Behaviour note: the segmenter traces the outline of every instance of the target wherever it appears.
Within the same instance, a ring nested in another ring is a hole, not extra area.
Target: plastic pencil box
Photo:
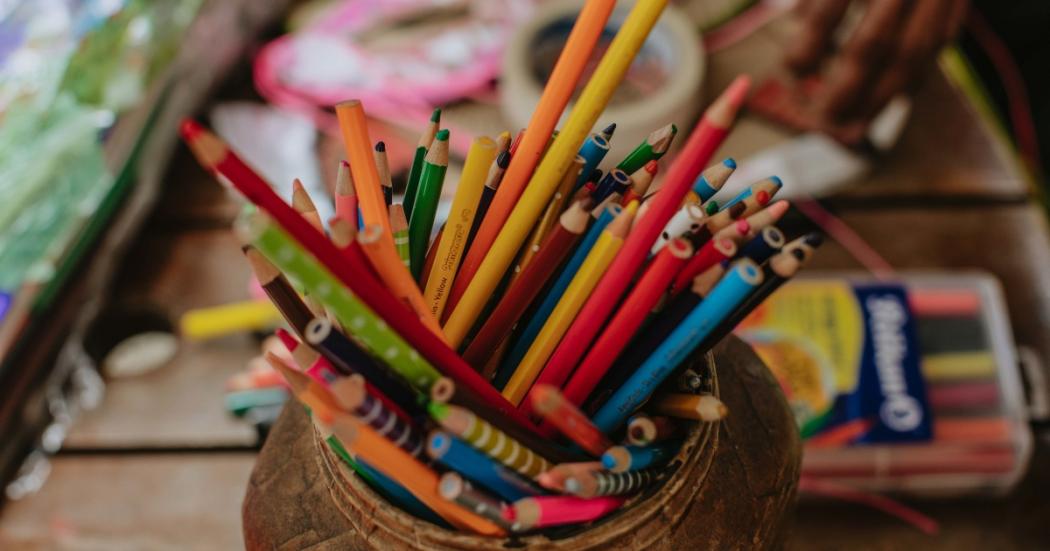
[[[1024,474],[1033,448],[1027,406],[1014,342],[1000,285],[994,277],[981,273],[912,273],[904,273],[888,281],[851,273],[812,273],[789,283],[737,327],[737,334],[753,345],[783,385],[805,439],[802,474],[860,489],[922,497],[1001,494],[1010,490]]]
[[[801,456],[800,440],[785,399],[768,370],[748,347],[733,337],[722,342],[712,354],[696,356],[691,363],[705,378],[708,389],[725,403],[730,413],[722,422],[693,425],[661,482],[629,500],[623,508],[594,523],[502,538],[476,536],[443,528],[415,517],[385,501],[341,461],[312,426],[301,405],[289,403],[268,438],[251,475],[242,513],[245,542],[249,549],[494,549],[521,547],[574,550],[624,549],[777,548],[783,543],[788,518],[795,499]]]

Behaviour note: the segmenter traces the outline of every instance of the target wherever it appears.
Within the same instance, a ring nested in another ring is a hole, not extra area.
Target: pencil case
[[[734,548],[763,549],[781,547],[794,501],[801,462],[800,438],[787,403],[775,379],[750,348],[731,336],[709,354],[692,358],[693,369],[702,374],[708,387],[731,411],[722,422],[693,425],[663,481],[628,501],[622,509],[594,523],[499,539],[471,535],[438,526],[414,516],[388,503],[343,463],[314,428],[300,404],[288,403],[272,430],[252,472],[242,510],[244,536],[247,549],[449,549],[472,550],[518,547],[571,550],[642,549],[652,550]]]
[[[1014,487],[1024,474],[1032,451],[1032,438],[1015,347],[1000,284],[992,275],[978,273],[905,272],[885,281],[854,273],[812,273],[788,283],[738,327],[738,334],[750,343],[782,381],[806,440],[803,465],[803,475],[853,488],[921,497],[1004,494]]]

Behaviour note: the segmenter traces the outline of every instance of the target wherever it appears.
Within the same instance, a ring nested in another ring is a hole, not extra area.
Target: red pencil
[[[706,166],[716,150],[726,137],[745,98],[750,85],[750,78],[743,74],[709,107],[669,169],[660,192],[646,203],[652,203],[646,214],[630,233],[623,246],[569,329],[543,370],[536,384],[549,384],[560,387],[570,374],[649,255],[652,244],[675,211],[679,208],[695,179]]]
[[[547,281],[568,254],[575,249],[575,245],[587,227],[589,214],[582,203],[575,203],[560,216],[559,223],[546,240],[538,252],[516,280],[512,283],[463,355],[467,363],[480,369],[496,352],[512,330],[513,326],[544,287]]]
[[[534,411],[544,418],[551,425],[589,454],[599,457],[612,446],[611,442],[577,407],[567,400],[555,387],[548,385],[535,385],[530,393],[528,399]]]
[[[714,265],[735,255],[737,251],[737,246],[733,240],[725,238],[711,240],[704,244],[691,259],[687,262],[685,267],[677,274],[671,287],[671,295],[677,294],[689,286],[694,277],[702,273]]]
[[[629,342],[663,294],[674,277],[683,268],[693,251],[691,244],[683,238],[674,238],[659,252],[577,368],[563,391],[565,398],[576,406],[582,404]]]
[[[364,259],[353,259],[342,253],[321,233],[314,228],[275,193],[269,184],[258,175],[217,137],[194,121],[188,119],[183,121],[180,132],[200,162],[212,171],[220,173],[253,203],[269,214],[279,225],[373,311],[377,313],[423,357],[430,361],[437,369],[460,384],[464,390],[475,394],[479,400],[505,415],[515,423],[534,431],[535,427],[523,414],[475,372],[450,348],[424,326],[409,308],[398,300],[379,282],[367,275],[370,268]]]

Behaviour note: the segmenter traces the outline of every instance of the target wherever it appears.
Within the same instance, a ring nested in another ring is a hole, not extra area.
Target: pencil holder
[[[342,463],[319,435],[298,403],[290,402],[272,430],[252,472],[242,511],[245,542],[248,549],[447,549],[470,550],[514,548],[576,550],[644,549],[649,550],[776,548],[783,542],[788,515],[795,499],[801,456],[798,430],[778,384],[754,353],[740,341],[730,336],[706,356],[695,357],[692,363],[706,378],[711,390],[730,410],[722,422],[693,425],[673,463],[674,471],[660,484],[628,501],[620,510],[595,523],[509,538],[487,538],[445,529],[415,517],[385,501]]]

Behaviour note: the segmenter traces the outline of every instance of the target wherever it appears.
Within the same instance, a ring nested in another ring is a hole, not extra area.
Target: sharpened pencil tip
[[[775,175],[774,175],[769,178],[769,180],[779,187],[777,188],[782,187],[783,183],[780,177]]]
[[[735,169],[737,168],[737,164],[735,160],[734,159],[730,157],[731,158],[727,158],[723,161],[723,165],[731,169]]]
[[[386,150],[385,142],[383,141],[378,141],[375,146],[375,151],[380,152],[385,152]]]
[[[203,130],[202,126],[194,120],[190,118],[184,118],[181,123],[179,130],[180,134],[185,141],[193,141]]]
[[[435,139],[439,141],[448,141],[450,133],[448,129],[441,129],[435,134]]]
[[[441,108],[435,108],[432,113],[430,119],[431,122],[435,122],[436,123],[440,121],[441,115]]]

